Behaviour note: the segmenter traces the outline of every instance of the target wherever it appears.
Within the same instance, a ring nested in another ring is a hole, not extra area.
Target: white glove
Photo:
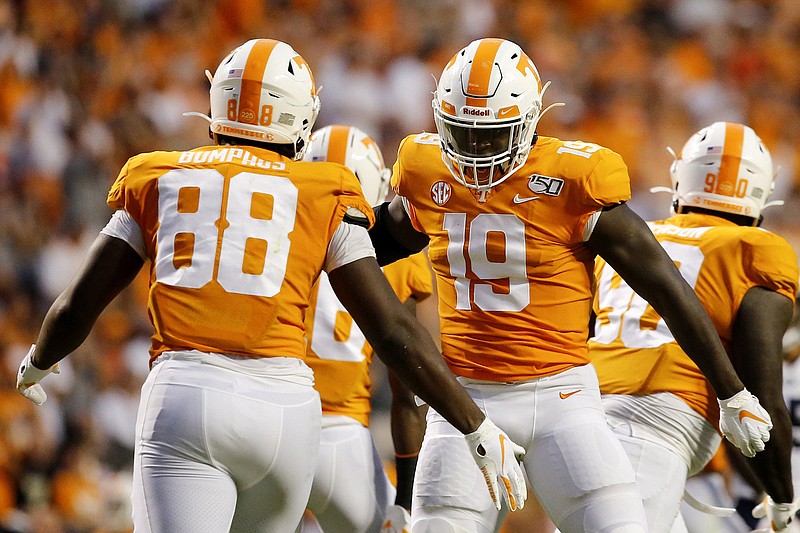
[[[516,444],[501,430],[486,417],[475,432],[465,435],[467,443],[475,461],[482,472],[491,497],[497,510],[501,509],[501,495],[506,501],[510,510],[513,511],[524,508],[524,502],[527,497],[527,488],[519,462],[525,454],[525,449]],[[498,477],[501,481],[498,491]]]
[[[411,517],[408,511],[400,505],[392,505],[387,508],[383,525],[381,529],[381,533],[411,533]]]
[[[17,375],[16,386],[17,390],[26,398],[32,401],[37,405],[42,405],[48,397],[39,382],[45,377],[51,373],[59,373],[58,364],[44,370],[40,369],[33,365],[32,358],[35,352],[36,345],[33,344],[26,356],[21,362]]]
[[[720,408],[720,429],[725,437],[741,450],[746,457],[753,457],[756,453],[764,450],[765,444],[770,438],[769,432],[773,426],[770,416],[766,410],[760,405],[758,398],[751,394],[745,389],[726,400],[718,400]]]
[[[788,531],[788,526],[795,514],[800,508],[800,499],[796,499],[794,502],[786,503],[776,503],[768,495],[763,501],[752,510],[752,516],[759,519],[766,516],[769,521],[769,528],[755,530],[760,533],[766,533]]]

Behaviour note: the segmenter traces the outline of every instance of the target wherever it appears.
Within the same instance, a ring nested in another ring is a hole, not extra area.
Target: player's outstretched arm
[[[338,298],[352,316],[377,354],[390,370],[414,392],[464,434],[476,462],[482,470],[493,501],[499,510],[501,499],[506,499],[511,510],[523,507],[527,489],[519,462],[525,451],[510,440],[506,434],[487,419],[449,370],[428,332],[400,302],[374,258],[363,258],[332,270],[328,274],[330,282]]]
[[[768,414],[760,405],[758,398],[748,392],[731,364],[712,322],[693,290],[681,276],[676,266],[652,234],[645,222],[623,203],[603,210],[588,241],[590,247],[608,262],[636,292],[649,302],[662,317],[680,346],[699,367],[711,384],[720,400],[721,414],[721,431],[748,457],[763,449],[772,425]]]
[[[740,305],[733,324],[731,354],[732,363],[748,389],[756,395],[770,414],[774,426],[771,433],[771,438],[764,451],[748,461],[752,471],[773,502],[789,504],[794,500],[791,470],[792,438],[792,423],[782,395],[782,369],[783,363],[782,338],[791,320],[793,309],[793,302],[785,296],[763,287],[753,287],[747,291]]]
[[[46,397],[38,384],[58,362],[80,346],[86,338],[100,313],[132,281],[143,265],[144,261],[129,244],[120,239],[100,234],[93,244],[80,270],[67,288],[60,294],[47,312],[35,346],[22,362],[17,381],[17,388],[23,395],[40,405]]]

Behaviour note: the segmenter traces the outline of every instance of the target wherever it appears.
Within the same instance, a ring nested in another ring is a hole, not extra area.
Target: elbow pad
[[[374,248],[376,253],[376,258],[380,266],[384,266],[409,256],[422,250],[424,247],[417,250],[408,248],[397,240],[386,225],[389,216],[388,211],[389,202],[385,202],[377,206],[373,207],[375,218],[375,222],[369,233]]]

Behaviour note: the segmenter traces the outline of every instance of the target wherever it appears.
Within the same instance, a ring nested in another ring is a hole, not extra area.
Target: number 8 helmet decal
[[[439,134],[443,160],[457,181],[473,189],[486,190],[507,179],[526,162],[534,137],[536,126],[542,114],[542,97],[549,83],[543,86],[535,65],[517,44],[502,39],[488,38],[474,41],[455,55],[442,72],[432,103],[436,127]]]
[[[295,149],[295,160],[301,159],[307,145],[311,130],[319,112],[320,104],[311,70],[303,58],[288,44],[270,39],[254,39],[247,42],[234,50],[221,62],[213,76],[208,76],[211,82],[210,97],[211,114],[210,127],[212,133],[253,140],[258,142],[293,145]]]
[[[781,205],[781,201],[766,202],[774,188],[775,175],[770,153],[752,128],[741,124],[728,122],[716,122],[694,134],[686,143],[670,168],[673,189],[675,213],[680,213],[688,206],[752,217],[758,224],[762,210],[768,206]]]
[[[358,128],[345,125],[331,125],[317,130],[312,134],[309,147],[303,158],[307,161],[327,161],[339,163],[350,169],[359,180],[365,197],[370,204],[374,206],[383,202],[388,191],[391,172],[385,165],[381,151],[376,142],[369,136]]]

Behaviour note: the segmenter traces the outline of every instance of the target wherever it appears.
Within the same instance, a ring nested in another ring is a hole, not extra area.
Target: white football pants
[[[646,519],[641,499],[637,491],[634,472],[623,449],[608,426],[602,408],[596,374],[593,365],[584,365],[555,375],[520,383],[494,383],[460,379],[469,394],[493,422],[507,433],[512,440],[526,449],[524,466],[531,485],[543,508],[563,533],[646,533]],[[412,517],[414,533],[491,533],[498,530],[506,511],[498,512],[493,505],[481,473],[468,450],[463,436],[431,408],[428,413],[427,427],[415,477]]]
[[[713,456],[721,441],[718,431],[704,418],[692,409],[681,399],[669,392],[642,396],[622,395],[602,395],[602,402],[609,424],[625,450],[636,473],[636,480],[644,505],[650,533],[669,533],[679,513],[687,477],[703,468]]]
[[[190,360],[175,355],[155,365],[143,386],[136,430],[132,505],[135,533],[292,533],[303,515],[310,491],[319,443],[321,407],[310,369],[299,359],[273,358],[263,361],[263,367],[248,373],[235,370],[238,366],[233,360],[227,369],[217,364],[223,356],[180,352]],[[241,366],[250,371],[245,361]]]
[[[308,506],[315,518],[305,516],[299,533],[379,533],[387,506],[393,504],[396,492],[385,471],[369,429],[350,417],[343,416],[323,415],[319,454]]]

